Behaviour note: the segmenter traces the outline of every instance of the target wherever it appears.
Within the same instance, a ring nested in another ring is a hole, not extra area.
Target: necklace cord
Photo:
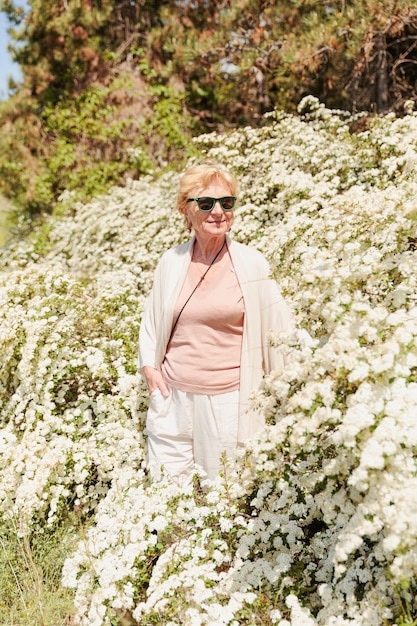
[[[208,267],[205,271],[182,307],[178,314],[170,334],[169,339],[167,343],[167,347],[168,347],[180,317],[182,313],[189,301],[204,279],[206,275],[222,251],[226,243],[226,239],[222,246],[216,254]]]

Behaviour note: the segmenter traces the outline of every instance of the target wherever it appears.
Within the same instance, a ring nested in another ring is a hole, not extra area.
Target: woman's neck
[[[221,251],[226,242],[226,238],[224,237],[214,237],[204,241],[196,237],[193,253],[194,260],[200,263],[207,264],[212,263],[216,255],[220,255],[220,251]]]

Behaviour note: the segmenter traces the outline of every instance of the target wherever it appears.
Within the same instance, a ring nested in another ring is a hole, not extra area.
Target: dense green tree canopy
[[[137,175],[188,154],[191,136],[207,130],[262,123],[264,112],[277,108],[293,112],[301,98],[310,93],[330,107],[381,114],[392,111],[402,115],[406,100],[417,100],[417,10],[408,1],[346,0],[279,0],[56,0],[31,0],[26,13],[11,0],[0,1],[13,26],[11,33],[16,43],[12,51],[24,74],[23,84],[16,87],[16,94],[0,109],[0,123],[3,130],[0,145],[1,192],[35,212],[49,208],[63,189],[81,189],[89,196],[110,182]]]

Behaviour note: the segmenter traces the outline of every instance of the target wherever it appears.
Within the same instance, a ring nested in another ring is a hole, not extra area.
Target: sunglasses
[[[230,211],[234,208],[236,201],[236,196],[226,196],[218,198],[208,197],[189,198],[186,203],[195,201],[197,204],[200,211],[207,212],[211,211],[214,207],[217,201],[219,202],[222,209],[226,211]]]

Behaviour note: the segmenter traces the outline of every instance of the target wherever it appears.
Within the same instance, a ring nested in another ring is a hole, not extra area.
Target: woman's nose
[[[213,208],[211,212],[214,213],[220,214],[223,213],[223,208],[222,208],[219,200],[216,200],[216,201]]]

